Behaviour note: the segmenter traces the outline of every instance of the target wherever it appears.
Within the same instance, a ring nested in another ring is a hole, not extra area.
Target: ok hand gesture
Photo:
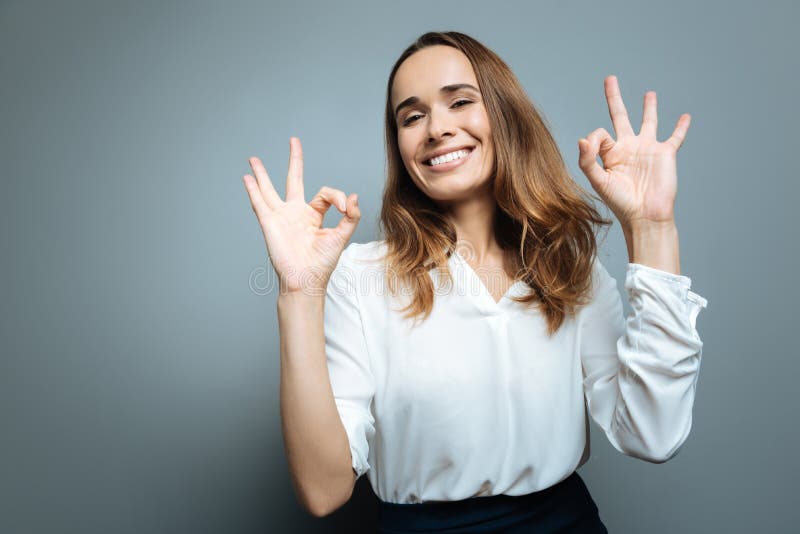
[[[343,191],[323,186],[308,204],[304,199],[302,147],[298,138],[292,137],[290,141],[290,157],[286,187],[286,201],[280,198],[259,158],[250,157],[250,164],[256,178],[248,174],[242,177],[252,205],[263,232],[270,260],[281,282],[281,291],[292,292],[305,292],[317,295],[324,295],[327,284],[342,252],[358,224],[361,215],[356,194],[346,196]],[[335,205],[343,215],[337,226],[333,228],[321,228],[325,213],[331,205]]]
[[[671,136],[664,142],[657,141],[657,104],[655,91],[645,93],[642,125],[638,135],[634,134],[621,96],[617,78],[611,74],[604,81],[605,93],[612,122],[617,137],[616,142],[604,128],[598,128],[579,141],[579,165],[593,187],[619,220],[624,229],[630,229],[640,224],[674,223],[674,205],[677,189],[676,155],[684,139],[692,117],[688,114],[681,115]],[[598,154],[603,162],[601,167],[596,160]]]

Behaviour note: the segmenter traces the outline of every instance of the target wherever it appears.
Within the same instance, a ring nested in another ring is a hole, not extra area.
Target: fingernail
[[[354,202],[356,206],[358,206],[358,196],[357,197],[356,195],[355,200]]]

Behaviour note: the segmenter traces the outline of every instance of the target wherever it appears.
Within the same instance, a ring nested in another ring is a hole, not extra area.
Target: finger
[[[675,129],[672,135],[665,142],[673,147],[677,151],[682,145],[685,139],[686,133],[691,121],[691,114],[682,114],[678,121]]]
[[[346,204],[347,200],[347,197],[343,191],[325,186],[324,185],[309,203],[309,205],[321,214],[324,215],[331,205],[335,205],[340,212],[345,213],[347,208]]]
[[[578,140],[579,152],[579,166],[587,177],[594,188],[599,191],[605,189],[608,179],[608,174],[606,170],[597,163],[597,157],[602,147],[605,150],[608,146],[608,142],[613,143],[610,134],[604,130],[596,130],[584,139]]]
[[[657,99],[655,91],[648,91],[644,97],[643,114],[642,125],[640,129],[639,135],[650,138],[655,139],[657,138]]]
[[[624,104],[622,99],[617,77],[613,75],[609,75],[604,82],[605,94],[614,130],[617,138],[624,136],[635,136]]]
[[[358,197],[355,193],[347,198],[345,213],[335,228],[346,241],[350,239],[356,228],[360,220],[361,214],[358,204]]]
[[[276,209],[283,202],[282,200],[276,191],[260,159],[256,157],[251,157],[249,161],[252,169],[257,179],[258,185],[264,200],[270,209]]]
[[[303,169],[303,160],[302,147],[299,138],[295,137],[290,137],[290,155],[288,172],[286,186],[286,201],[299,200],[304,202]]]
[[[587,138],[587,140],[591,138],[591,142],[593,145],[597,141],[597,152],[601,159],[604,158],[606,153],[613,148],[616,143],[611,135],[606,129],[601,127],[593,131]]]
[[[251,206],[260,223],[264,222],[270,210],[264,200],[257,182],[253,176],[248,174],[243,176],[243,181],[251,203]]]

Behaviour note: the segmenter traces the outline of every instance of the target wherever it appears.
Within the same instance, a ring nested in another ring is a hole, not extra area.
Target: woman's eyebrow
[[[452,84],[441,87],[439,91],[441,93],[451,93],[463,89],[469,89],[479,93],[477,88],[470,84],[466,83],[459,83],[455,84]],[[412,96],[399,103],[395,110],[395,118],[403,108],[413,105],[419,102],[419,98],[415,96]]]

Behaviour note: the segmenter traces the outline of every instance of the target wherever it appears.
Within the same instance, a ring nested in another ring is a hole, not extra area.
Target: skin
[[[281,200],[260,158],[251,157],[249,161],[256,178],[248,174],[242,178],[264,236],[270,260],[279,278],[281,295],[299,293],[324,299],[326,286],[343,250],[356,228],[361,216],[356,193],[348,196],[341,190],[323,186],[310,201],[306,204],[303,181],[303,155],[299,138],[291,137],[289,166],[286,181],[286,200]],[[328,228],[321,227],[326,211],[334,205],[343,215],[336,227]]]
[[[612,123],[617,137],[616,141],[604,128],[597,128],[585,138],[578,141],[580,167],[597,193],[619,220],[626,240],[630,263],[637,263],[680,275],[679,245],[678,234],[674,216],[674,207],[677,191],[677,154],[684,141],[692,117],[687,112],[681,115],[670,137],[664,142],[657,141],[657,97],[654,91],[645,92],[642,123],[638,135],[634,133],[621,94],[617,77],[610,74],[604,81],[605,94]],[[603,165],[596,163],[599,155]]]

